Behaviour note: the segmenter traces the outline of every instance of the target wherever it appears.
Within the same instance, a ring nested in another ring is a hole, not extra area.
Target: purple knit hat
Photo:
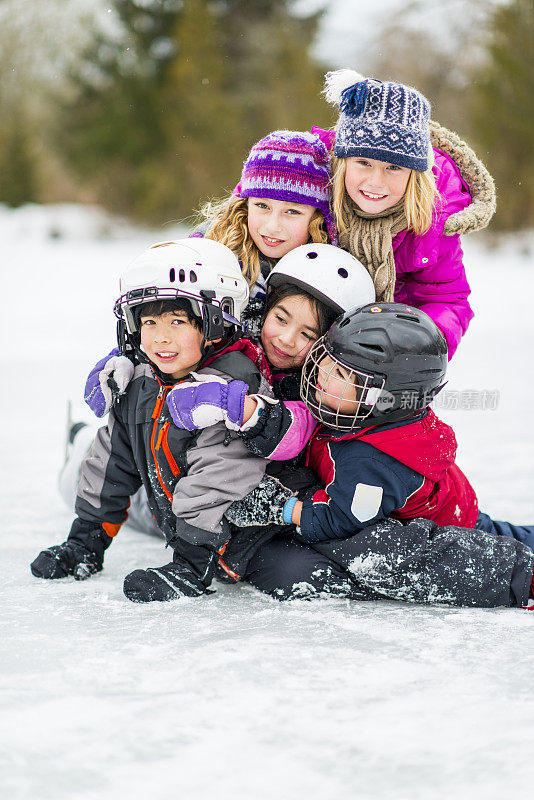
[[[334,219],[329,204],[331,196],[330,177],[330,154],[325,144],[316,133],[279,130],[269,134],[253,146],[244,164],[240,181],[233,194],[239,197],[259,197],[310,205],[321,211],[324,217],[327,230],[332,244],[337,244],[337,234]]]

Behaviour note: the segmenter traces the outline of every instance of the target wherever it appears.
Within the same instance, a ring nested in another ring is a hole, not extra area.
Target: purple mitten
[[[228,384],[215,376],[199,376],[203,382],[191,382],[181,383],[174,387],[167,397],[167,404],[172,418],[177,427],[190,430],[208,427],[223,420],[227,428],[235,430],[239,429],[243,422],[244,399],[249,389],[247,384],[239,380],[232,381]]]
[[[133,375],[134,365],[127,357],[119,355],[118,349],[114,348],[109,354],[99,361],[91,371],[86,382],[84,397],[85,401],[98,418],[108,413],[114,403],[120,395],[124,393]]]

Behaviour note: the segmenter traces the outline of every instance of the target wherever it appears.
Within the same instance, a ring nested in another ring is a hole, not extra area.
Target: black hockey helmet
[[[387,303],[374,303],[347,312],[336,321],[325,335],[314,344],[303,367],[301,383],[301,396],[315,418],[327,426],[349,431],[375,424],[386,424],[415,417],[425,409],[443,386],[447,367],[447,344],[445,338],[431,318],[423,311],[403,304]],[[328,383],[335,378],[341,390],[333,394],[328,393]]]

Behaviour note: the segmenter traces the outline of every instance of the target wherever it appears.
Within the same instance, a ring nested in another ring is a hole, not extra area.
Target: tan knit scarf
[[[345,197],[343,201],[343,218],[350,221],[348,230],[339,235],[339,244],[342,248],[350,251],[365,266],[372,278],[375,286],[377,302],[392,302],[394,298],[396,272],[392,242],[393,236],[406,229],[408,225],[404,209],[404,198],[390,208],[378,213],[367,213],[358,208],[351,198]]]

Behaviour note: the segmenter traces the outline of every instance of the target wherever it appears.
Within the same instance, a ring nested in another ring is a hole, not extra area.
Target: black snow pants
[[[477,530],[448,526],[440,527],[427,519],[418,519],[405,523],[390,519],[365,529],[349,539],[330,541],[312,545],[306,544],[296,536],[278,536],[260,547],[248,564],[244,579],[255,587],[279,600],[332,596],[358,600],[388,599],[419,603],[437,603],[471,607],[523,606],[527,603],[534,570],[534,553],[529,547],[507,536],[496,536]]]

